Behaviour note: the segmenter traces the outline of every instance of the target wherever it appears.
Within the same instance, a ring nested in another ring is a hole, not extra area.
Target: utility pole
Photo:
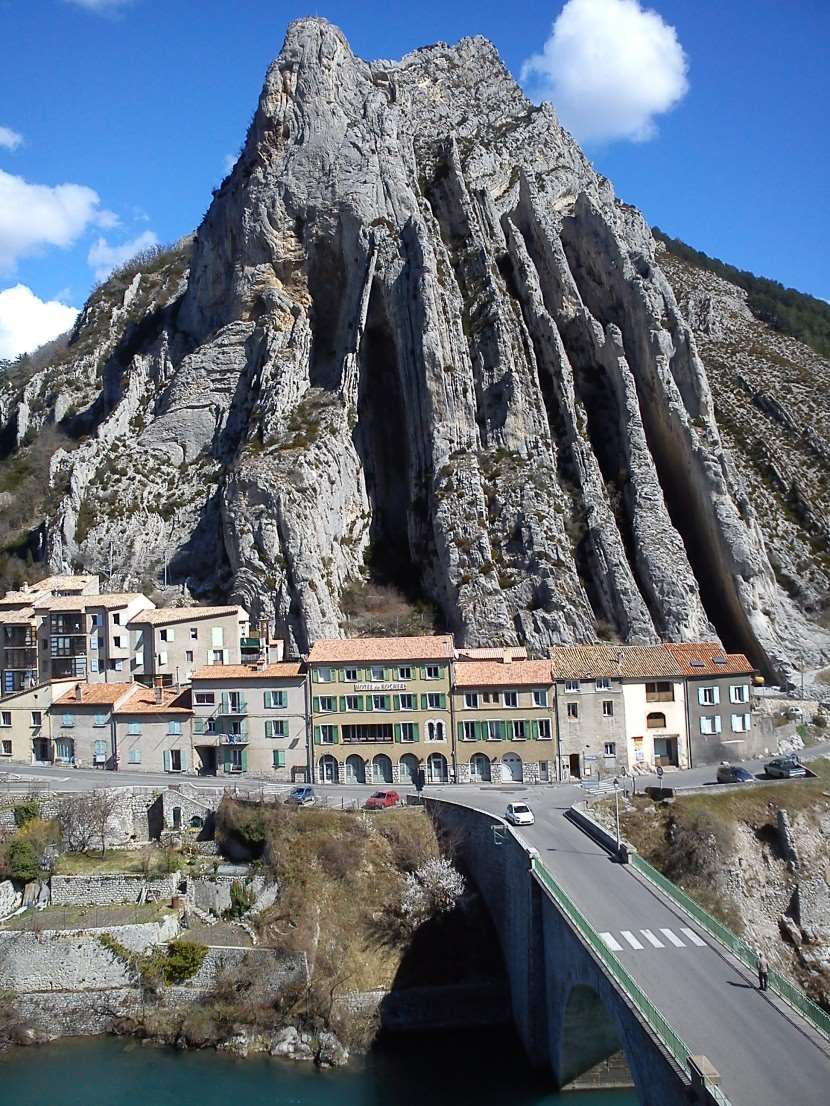
[[[615,777],[614,782],[615,810],[616,844],[618,853],[619,853],[620,843],[620,831],[619,808],[619,781]]]

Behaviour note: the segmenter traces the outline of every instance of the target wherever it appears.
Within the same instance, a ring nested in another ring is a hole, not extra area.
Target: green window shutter
[[[180,754],[181,760],[181,767],[183,771],[187,771],[188,766],[187,755],[187,751],[184,749],[182,749]]]
[[[346,698],[343,696],[339,696],[339,708],[342,713],[346,710]]]
[[[285,767],[285,751],[280,749],[273,749],[273,768],[281,768]]]
[[[390,710],[392,704],[391,700],[391,696],[385,695],[383,699],[384,710]]]
[[[232,770],[232,760],[231,751],[228,747],[223,750],[223,767],[225,772],[229,774]]]
[[[340,739],[339,730],[340,729],[339,725],[333,726],[334,740],[334,744],[338,744]]]
[[[484,740],[486,736],[484,723],[479,721],[474,721],[473,726],[474,726],[475,740]]]
[[[422,693],[420,697],[421,703],[421,709],[426,711],[428,701],[426,693]]]
[[[538,739],[539,735],[539,724],[538,720],[530,720],[530,735],[531,739]]]
[[[274,723],[270,720],[265,720],[265,734],[266,738],[274,737]]]
[[[457,736],[458,740],[462,740],[464,736],[464,724],[460,720],[457,724]]]
[[[313,711],[318,714],[320,710],[320,697],[316,695],[313,699]]]
[[[366,711],[373,711],[373,699],[372,695],[366,695]]]
[[[163,767],[166,772],[171,771],[171,756],[169,751],[165,750],[163,753]]]
[[[319,673],[317,668],[313,668],[311,673],[312,683],[319,683]]]
[[[278,692],[278,706],[282,708],[287,707],[288,703],[288,695],[287,691],[283,690],[283,691]]]
[[[402,728],[400,723],[394,723],[394,740],[399,743],[402,739]]]
[[[364,708],[364,698],[362,695],[356,697],[357,701],[357,709],[361,712]]]
[[[263,692],[263,703],[264,709],[269,709],[271,705],[271,692],[267,690]]]
[[[418,741],[420,740],[420,723],[416,721],[412,723],[413,727],[415,740]]]
[[[321,726],[314,726],[314,745],[321,745]]]
[[[398,693],[393,696],[394,710],[399,712],[401,709],[401,697]]]
[[[243,747],[241,751],[241,767],[243,772],[246,772],[248,768],[248,749]]]
[[[439,705],[440,709],[446,709],[446,693],[441,693],[439,697]]]
[[[506,724],[507,729],[506,734],[507,738],[511,740],[515,738],[515,725],[513,720],[508,720]]]
[[[422,679],[426,679],[427,677],[427,668],[426,666],[422,666],[420,670]]]

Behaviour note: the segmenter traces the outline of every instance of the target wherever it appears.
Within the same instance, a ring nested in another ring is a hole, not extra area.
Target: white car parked
[[[526,825],[533,825],[535,822],[535,818],[531,809],[525,803],[512,803],[507,806],[505,814],[505,819],[512,824],[517,826]]]

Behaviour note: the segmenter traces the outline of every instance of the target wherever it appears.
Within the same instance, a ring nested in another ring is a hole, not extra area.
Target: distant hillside
[[[745,290],[748,294],[747,304],[756,317],[782,333],[799,339],[822,356],[830,358],[830,304],[810,295],[784,286],[778,282],[736,268],[691,247],[681,240],[670,237],[654,226],[653,235],[664,243],[670,252],[679,258],[713,273]]]

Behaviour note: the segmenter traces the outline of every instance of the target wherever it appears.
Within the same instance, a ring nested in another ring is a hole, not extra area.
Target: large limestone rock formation
[[[616,199],[547,106],[527,101],[488,42],[478,37],[419,50],[395,63],[356,59],[340,30],[318,18],[291,24],[281,53],[270,69],[240,159],[217,193],[193,243],[188,273],[179,281],[155,280],[150,298],[142,272],[110,304],[111,317],[78,377],[97,386],[96,396],[84,394],[93,434],[53,460],[53,479],[64,494],[44,532],[51,566],[101,568],[112,555],[116,574],[137,584],[167,557],[171,574],[197,595],[220,591],[275,622],[298,650],[318,636],[341,633],[341,591],[371,563],[435,601],[449,626],[468,644],[525,642],[533,650],[610,633],[629,643],[720,636],[728,648],[746,650],[766,671],[784,674],[803,650],[819,665],[828,643],[776,581],[743,479],[724,450],[696,341],[655,258],[655,244],[641,214]],[[90,307],[73,339],[83,343]],[[17,430],[34,426],[31,405]],[[40,424],[58,414],[46,403]]]

